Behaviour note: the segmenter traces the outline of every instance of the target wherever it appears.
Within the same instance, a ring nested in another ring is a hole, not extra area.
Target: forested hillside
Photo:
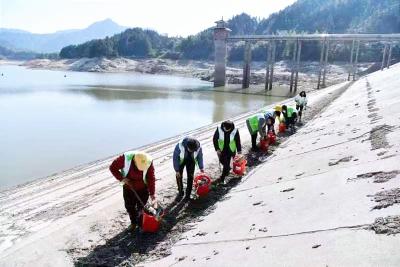
[[[228,27],[232,30],[231,35],[252,34],[284,34],[325,32],[329,33],[393,33],[400,32],[400,2],[395,0],[299,0],[292,5],[266,19],[260,20],[244,13],[233,17],[227,21]],[[130,57],[160,57],[178,59],[199,59],[208,60],[213,58],[213,43],[212,28],[207,29],[195,35],[184,38],[163,36],[154,31],[137,28],[133,28],[109,38],[94,40],[78,45],[73,45],[63,48],[60,53],[60,57],[65,58],[94,57],[115,57],[119,56]],[[361,60],[375,61],[379,59],[380,45],[372,44],[366,49],[365,45],[361,45]],[[303,46],[302,58],[308,60],[314,60],[318,59],[320,47],[318,43],[308,43]],[[347,60],[349,47],[342,44],[332,44],[332,56],[337,60]],[[229,60],[241,60],[243,56],[243,44],[238,44],[230,48]],[[265,60],[266,52],[264,45],[258,44],[253,47],[253,60]],[[290,57],[289,44],[278,44],[277,56],[278,60]],[[395,58],[399,52],[397,47],[394,51]]]

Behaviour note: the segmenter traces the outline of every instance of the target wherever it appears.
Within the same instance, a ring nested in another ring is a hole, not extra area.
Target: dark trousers
[[[273,123],[272,125],[268,125],[267,135],[269,132],[273,132],[271,133],[275,134],[275,127]]]
[[[295,113],[291,115],[293,116],[289,118],[285,118],[285,122],[287,130],[288,129],[292,129],[292,131],[295,130],[295,126],[297,119],[297,114]]]
[[[298,112],[299,118],[301,121],[302,113],[304,106],[302,105],[296,105],[296,108]]]
[[[125,206],[126,209],[129,215],[131,223],[136,225],[141,222],[138,220],[142,210],[144,208],[140,202],[137,198],[134,192],[126,185],[124,185],[123,188],[123,195]],[[136,191],[143,204],[146,204],[149,197],[149,194],[147,188],[138,191]]]
[[[225,177],[229,175],[231,169],[230,167],[231,159],[236,155],[229,149],[224,149],[221,153],[221,155],[219,159],[219,162],[222,164],[223,168],[221,176],[221,180],[224,181]]]
[[[252,149],[254,150],[257,149],[257,140],[258,132],[254,133],[256,134],[251,134]],[[274,133],[275,134],[274,126],[272,125],[270,126],[268,126],[268,132],[270,132],[270,131]]]
[[[177,182],[178,188],[180,194],[183,194],[183,171],[186,166],[187,179],[187,181],[186,194],[185,192],[186,197],[190,197],[192,189],[195,167],[195,163],[194,159],[190,158],[185,158],[183,162],[180,166],[179,172],[180,174],[180,178],[177,178]]]
[[[252,149],[254,149],[252,150],[257,149],[257,140],[258,132],[257,132],[253,134],[251,134]]]

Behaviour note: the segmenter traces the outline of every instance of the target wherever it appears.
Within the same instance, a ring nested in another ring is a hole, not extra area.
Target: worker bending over
[[[203,155],[201,146],[199,141],[195,139],[190,137],[186,137],[177,144],[173,153],[173,166],[176,173],[176,178],[178,189],[178,199],[183,198],[183,171],[186,166],[187,179],[187,183],[185,197],[186,201],[190,199],[192,189],[195,167],[197,164],[201,172],[204,172]]]
[[[237,154],[235,153],[241,154],[241,144],[239,130],[237,129],[232,121],[227,120],[227,121],[222,122],[220,126],[218,126],[215,132],[213,139],[214,148],[217,153],[219,160],[223,167],[222,173],[217,182],[224,183],[225,177],[229,175],[231,159]]]
[[[294,133],[296,129],[295,130],[295,125],[297,121],[297,110],[293,107],[292,107],[284,105],[282,107],[282,113],[284,120],[287,129],[291,129],[292,133]]]
[[[147,205],[146,204],[150,195],[150,197],[153,205],[156,205],[155,188],[155,173],[151,156],[144,152],[140,151],[129,151],[121,155],[113,161],[109,168],[112,174],[115,178],[123,183],[123,195],[125,207],[129,215],[131,224],[130,229],[133,231],[140,222],[140,218],[139,218],[143,211],[143,205]]]
[[[252,148],[253,152],[258,150],[257,143],[257,136],[260,135],[260,139],[266,139],[267,134],[266,129],[268,125],[268,131],[274,131],[274,126],[275,120],[272,115],[268,112],[264,113],[260,113],[253,116],[247,119],[246,122],[247,127],[251,136]]]

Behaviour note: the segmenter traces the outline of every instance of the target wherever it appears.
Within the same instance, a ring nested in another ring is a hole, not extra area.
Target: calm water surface
[[[109,74],[38,70],[31,70],[23,67],[2,65],[0,71],[0,106],[0,190],[4,188],[49,175],[72,167],[138,147],[242,113],[282,99],[283,98],[222,92],[214,92],[211,83],[195,79],[160,75],[147,75],[127,73]]]

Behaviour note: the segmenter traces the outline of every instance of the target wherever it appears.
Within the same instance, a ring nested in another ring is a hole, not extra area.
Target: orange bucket
[[[156,232],[159,230],[160,222],[156,217],[145,212],[143,212],[142,224],[142,228],[143,232],[155,233]]]
[[[280,123],[279,126],[279,131],[280,133],[284,133],[286,129],[286,125],[284,123]]]
[[[205,196],[209,193],[211,185],[211,178],[205,174],[204,173],[200,173],[202,174],[197,175],[194,180],[195,190],[196,188],[196,193],[199,197],[203,197]]]
[[[261,139],[260,142],[260,149],[265,152],[267,152],[268,151],[269,143],[268,139]]]
[[[247,160],[241,157],[235,157],[233,163],[233,171],[236,175],[240,175],[241,176],[245,174],[246,168]]]

